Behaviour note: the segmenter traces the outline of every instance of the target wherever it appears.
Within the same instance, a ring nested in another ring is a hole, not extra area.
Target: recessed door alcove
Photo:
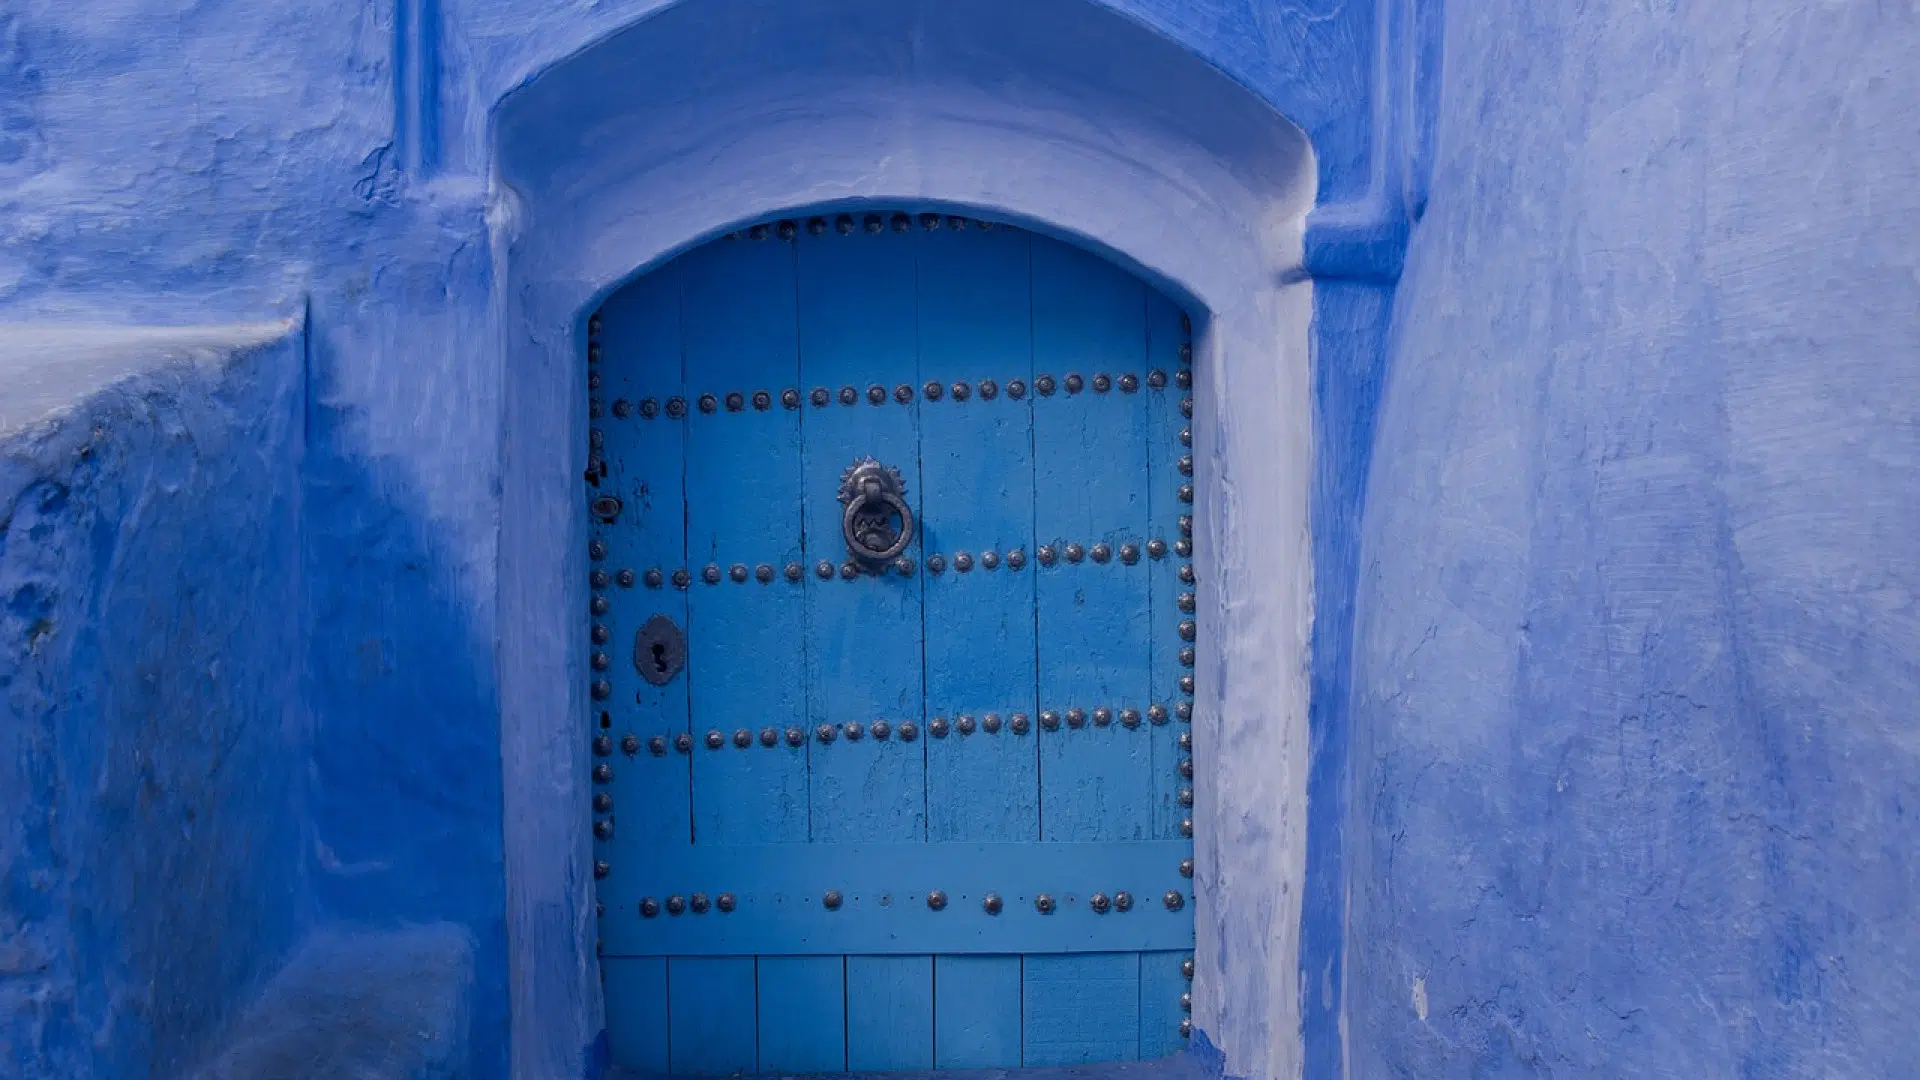
[[[506,434],[501,557],[502,709],[516,1075],[567,1075],[604,1029],[594,899],[590,725],[597,723],[586,613],[590,605],[587,359],[590,316],[630,282],[732,231],[841,208],[879,206],[1004,222],[1117,267],[1192,315],[1196,667],[1192,725],[1195,835],[1193,1023],[1239,1074],[1291,1075],[1297,1049],[1297,930],[1303,846],[1309,569],[1306,519],[1309,436],[1307,345],[1312,289],[1299,271],[1305,215],[1313,200],[1313,156],[1302,133],[1269,105],[1158,34],[1087,0],[952,4],[850,0],[766,8],[735,0],[672,3],[543,73],[504,101],[494,117],[499,320],[506,349]],[[746,566],[754,589],[760,559],[727,557]]]
[[[590,746],[598,930],[611,1061],[634,1072],[705,1075],[1042,1066],[1159,1059],[1184,1045],[1193,961],[1193,668],[1197,658],[1191,321],[1169,300],[1102,258],[1026,229],[934,209],[869,206],[757,222],[677,257],[609,297],[588,322],[587,361]]]

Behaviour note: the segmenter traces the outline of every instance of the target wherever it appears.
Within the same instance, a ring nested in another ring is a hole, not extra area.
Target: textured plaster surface
[[[76,334],[36,329],[0,330],[0,371],[30,379],[53,342],[101,386],[37,423],[12,425],[0,439],[0,1072],[27,1080],[172,1080],[221,1026],[231,1003],[274,966],[300,922],[298,657],[296,516],[303,338],[294,324]]]
[[[1367,507],[1355,666],[1356,833],[1349,1024],[1355,1077],[1888,1077],[1913,1075],[1920,1048],[1920,613],[1920,157],[1919,13],[1910,5],[1753,2],[1709,5],[1450,4],[1434,181],[1402,282]]]

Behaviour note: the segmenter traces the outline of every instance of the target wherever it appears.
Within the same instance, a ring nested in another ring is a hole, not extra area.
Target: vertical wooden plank
[[[921,575],[912,566],[918,543],[905,552],[909,572],[843,574],[847,558],[838,490],[844,473],[857,460],[870,457],[899,470],[907,487],[907,500],[921,518],[916,394],[904,403],[894,395],[917,384],[913,248],[911,234],[894,230],[876,215],[880,230],[803,232],[799,240],[801,381],[810,397],[803,419],[803,480],[806,526],[816,567],[806,586],[812,726],[831,726],[830,739],[815,737],[810,774],[811,834],[815,842],[922,839],[925,835],[925,776],[923,744],[873,736],[873,722],[919,721],[922,712]],[[810,396],[823,392],[827,404],[812,405]]]
[[[659,957],[610,957],[602,959],[609,1055],[615,1065],[634,1072],[665,1073],[669,1068],[667,960]]]
[[[900,737],[900,724],[922,722],[922,582],[915,566],[920,545],[917,534],[896,568],[850,574],[838,492],[843,474],[858,460],[870,457],[899,471],[917,518],[924,522],[919,471],[914,239],[876,216],[877,232],[849,219],[844,231],[821,224],[802,233],[798,250],[802,383],[809,397],[803,419],[804,497],[813,568],[807,587],[813,741],[810,792],[813,841],[916,840],[925,838],[925,743]],[[847,998],[864,1003],[921,965],[917,957],[880,957],[848,969]],[[885,1048],[863,1045],[846,1051],[874,1057]]]
[[[687,390],[688,671],[692,716],[693,831],[696,844],[804,841],[807,836],[805,744],[789,745],[786,728],[804,728],[806,713],[803,588],[785,574],[787,564],[802,560],[799,413],[781,404],[782,391],[796,386],[797,355],[792,244],[771,238],[713,243],[684,257],[682,271]],[[755,393],[768,394],[765,410],[752,404]],[[728,404],[729,394],[740,394],[737,411]]]
[[[874,957],[853,956],[847,957],[847,1067],[853,1071],[918,1070],[934,1067],[934,978],[932,957]]]
[[[1180,1024],[1189,1014],[1181,1002],[1191,986],[1183,973],[1183,963],[1192,955],[1187,952],[1151,952],[1140,954],[1140,1055],[1141,1060],[1155,1060],[1181,1051],[1188,1041],[1180,1033]]]
[[[1154,787],[1154,839],[1179,838],[1181,822],[1191,811],[1180,804],[1179,792],[1191,788],[1191,776],[1182,776],[1182,763],[1190,759],[1190,711],[1178,707],[1191,698],[1181,690],[1180,678],[1193,670],[1182,663],[1181,650],[1192,643],[1186,639],[1196,628],[1194,587],[1179,580],[1181,568],[1191,566],[1191,505],[1178,498],[1182,486],[1193,483],[1190,423],[1181,413],[1181,402],[1190,397],[1190,370],[1182,359],[1188,339],[1181,312],[1159,293],[1148,294],[1148,439],[1150,480],[1147,491],[1152,537],[1164,546],[1147,566],[1150,583],[1152,700],[1162,711],[1151,714],[1157,720],[1151,733]]]
[[[590,495],[611,494],[622,500],[621,514],[611,526],[595,525],[590,561],[593,595],[607,598],[608,610],[591,621],[590,669],[611,691],[593,709],[594,763],[611,766],[611,781],[592,786],[596,858],[611,868],[598,891],[602,923],[639,919],[631,879],[645,870],[639,848],[690,842],[690,762],[672,747],[689,723],[686,679],[658,687],[641,678],[633,663],[634,634],[656,613],[686,625],[685,596],[671,586],[671,572],[684,564],[684,423],[664,414],[664,400],[681,392],[680,282],[672,268],[662,268],[611,297],[600,312],[600,415],[593,420],[591,458],[597,458],[605,473]],[[668,1067],[668,1006],[665,959],[622,957],[603,958],[606,1019],[612,1061],[626,1068],[663,1071]]]
[[[935,1026],[934,1044],[935,1068],[946,1069],[1005,1067],[1005,1063],[1021,1061],[1022,1003],[1021,961],[1019,957],[985,956],[938,956],[934,962]]]
[[[1039,837],[1038,741],[1035,736],[1031,286],[1029,232],[1000,226],[983,231],[975,225],[957,230],[944,226],[921,237],[919,331],[922,375],[941,395],[921,405],[928,716],[941,718],[951,734],[927,741],[929,839],[936,841],[1020,841]],[[1013,1067],[1019,1064],[1017,1007],[999,1018],[1012,1026],[1002,1035],[985,1030],[982,999],[1000,985],[1018,988],[1019,956],[976,957],[944,967],[946,992],[936,998],[936,1008],[960,1011],[939,1021],[952,1055],[970,1067]]]
[[[847,1067],[845,962],[842,957],[784,956],[762,956],[758,962],[759,1071],[763,1073],[811,1073],[844,1071]]]
[[[670,1072],[679,1075],[711,1076],[754,1071],[757,1063],[757,1040],[755,1010],[755,960],[751,958],[675,958],[668,960],[671,1032]]]
[[[1062,244],[1035,242],[1033,251],[1035,379],[1042,391],[1049,376],[1055,389],[1035,402],[1035,499],[1037,539],[1055,553],[1050,565],[1042,558],[1037,581],[1039,706],[1059,718],[1040,730],[1041,834],[1046,841],[1134,840],[1148,835],[1154,821],[1151,725],[1144,720],[1150,694],[1148,488],[1145,285],[1099,258]],[[1128,1060],[1138,1055],[1139,969],[1137,955],[1028,956],[1022,968],[1026,1065]],[[1124,917],[1152,917],[1151,898],[1136,898],[1144,910]],[[1087,897],[1064,897],[1064,904],[1086,903]]]
[[[1027,956],[1023,984],[1024,1036],[1024,1065],[1051,1066],[1136,1060],[1139,1053],[1140,1019],[1140,953]]]
[[[1124,709],[1144,710],[1150,693],[1149,601],[1145,554],[1127,565],[1121,549],[1145,547],[1149,510],[1145,388],[1121,389],[1122,375],[1141,378],[1145,364],[1145,286],[1109,263],[1061,243],[1033,244],[1035,378],[1053,378],[1056,389],[1035,401],[1035,510],[1038,539],[1057,554],[1052,566],[1040,565],[1037,577],[1040,707],[1062,716],[1058,729],[1040,731],[1042,839],[1057,841],[1145,839],[1152,823],[1152,760],[1148,733],[1119,721]]]
[[[922,374],[942,395],[921,405],[926,614],[927,712],[948,721],[952,735],[928,742],[928,831],[934,841],[1019,841],[1039,838],[1038,744],[1034,736],[1034,622],[1031,287],[1028,232],[1006,228],[942,228],[921,236],[919,333]],[[1015,713],[1027,717],[1024,734],[1009,726]]]

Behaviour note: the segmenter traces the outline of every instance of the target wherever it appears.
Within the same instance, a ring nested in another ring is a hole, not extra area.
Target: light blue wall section
[[[1911,5],[1730,4],[1449,4],[1435,177],[1401,285],[1365,519],[1355,667],[1355,801],[1349,1018],[1354,1077],[1887,1077],[1911,1075],[1920,1056],[1920,713],[1920,353],[1920,18]]]
[[[32,1080],[86,1077],[167,1080],[181,1075],[225,1022],[228,1007],[274,967],[306,918],[300,797],[303,733],[296,697],[299,650],[297,513],[304,343],[297,322],[170,331],[0,330],[0,370],[19,401],[37,386],[33,421],[0,404],[0,1074]]]

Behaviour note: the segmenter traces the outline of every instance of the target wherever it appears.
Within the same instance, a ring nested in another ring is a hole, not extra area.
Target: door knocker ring
[[[915,527],[915,519],[905,499],[905,485],[898,470],[869,457],[858,461],[843,474],[839,497],[844,507],[842,519],[843,537],[853,558],[872,564],[883,563],[900,556],[911,543]]]

